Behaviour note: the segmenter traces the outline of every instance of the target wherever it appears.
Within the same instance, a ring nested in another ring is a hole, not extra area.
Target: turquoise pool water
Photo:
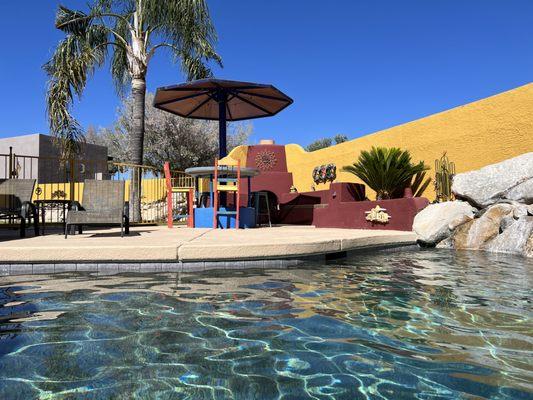
[[[262,271],[213,271],[197,274],[114,275],[98,276],[77,274],[7,277],[0,278],[0,399],[286,399],[533,399],[533,328],[531,313],[533,263],[522,258],[442,251],[415,251],[363,256],[324,266]]]

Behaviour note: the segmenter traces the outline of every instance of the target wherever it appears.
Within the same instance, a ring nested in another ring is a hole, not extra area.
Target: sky
[[[207,0],[219,38],[217,47],[225,68],[215,68],[215,77],[272,84],[293,98],[295,103],[274,117],[254,120],[251,144],[270,137],[280,144],[295,143],[305,145],[319,138],[342,134],[351,139],[455,107],[523,85],[533,81],[533,0],[275,0],[263,1],[236,0]],[[88,0],[29,0],[18,2],[0,0],[2,20],[0,50],[0,137],[37,133],[48,133],[45,105],[46,77],[41,67],[50,57],[63,34],[54,28],[54,16],[58,4],[84,9]],[[74,114],[83,126],[107,127],[113,124],[120,101],[114,90],[108,69],[103,68],[92,77],[81,100],[75,104]],[[153,57],[147,79],[148,90],[182,82],[184,77],[165,51]]]

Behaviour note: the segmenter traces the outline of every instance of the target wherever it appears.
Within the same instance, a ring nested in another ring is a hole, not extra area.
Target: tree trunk
[[[133,111],[133,127],[130,138],[131,163],[138,165],[143,165],[143,153],[145,126],[145,105],[146,83],[144,76],[143,78],[133,78],[132,83]],[[130,200],[130,220],[133,222],[141,222],[141,186],[142,172],[140,168],[133,167],[131,173]]]

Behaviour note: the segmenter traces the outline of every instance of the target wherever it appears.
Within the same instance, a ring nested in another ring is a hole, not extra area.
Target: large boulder
[[[528,257],[533,257],[533,216],[522,216],[505,230],[494,238],[483,245],[481,249],[488,251],[495,252],[518,254]]]
[[[533,204],[533,151],[498,163],[487,166],[478,170],[457,174],[453,179],[452,190],[457,198],[466,200],[477,207],[482,208],[486,207],[502,200],[512,200],[528,204]]]
[[[425,208],[416,215],[413,224],[413,230],[417,236],[418,243],[425,246],[433,246],[450,236],[452,231],[458,226],[463,224],[473,219],[477,210],[466,202],[460,201],[454,201],[452,202],[447,202],[432,204]]]
[[[507,227],[514,223],[513,213],[516,208],[510,204],[496,204],[488,208],[480,217],[458,227],[452,235],[452,244],[455,249],[480,249],[484,244],[498,235],[502,229],[502,220],[504,226]],[[505,220],[509,217],[512,221]]]
[[[533,204],[533,178],[531,178],[516,186],[509,190],[506,197],[511,200],[514,200],[522,203],[529,204]]]
[[[522,253],[525,257],[528,257],[533,258],[533,234],[531,234],[526,244]]]

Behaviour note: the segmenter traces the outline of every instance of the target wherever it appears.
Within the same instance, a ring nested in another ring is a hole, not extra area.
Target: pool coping
[[[170,261],[166,260],[143,262],[136,260],[126,261],[70,262],[60,262],[54,263],[46,262],[20,263],[16,262],[12,263],[0,264],[0,276],[35,275],[47,275],[69,273],[87,273],[103,275],[109,275],[125,273],[158,273],[181,272],[199,272],[217,270],[232,270],[255,269],[265,270],[272,269],[283,269],[312,264],[322,264],[332,259],[341,259],[372,252],[393,252],[417,249],[416,244],[408,243],[394,243],[396,244],[374,245],[363,246],[350,250],[337,252],[314,254],[303,256],[270,258],[266,259],[185,261]]]
[[[109,273],[116,272],[199,271],[214,269],[272,268],[288,267],[316,260],[322,262],[327,258],[343,257],[348,252],[411,245],[415,244],[416,236],[411,232],[376,229],[372,230],[363,230],[328,228],[317,228],[309,226],[278,226],[245,230],[196,229],[186,228],[169,229],[162,226],[132,228],[130,236],[121,238],[118,229],[93,229],[66,239],[59,233],[21,239],[11,237],[0,242],[0,275],[55,273],[80,271]]]

